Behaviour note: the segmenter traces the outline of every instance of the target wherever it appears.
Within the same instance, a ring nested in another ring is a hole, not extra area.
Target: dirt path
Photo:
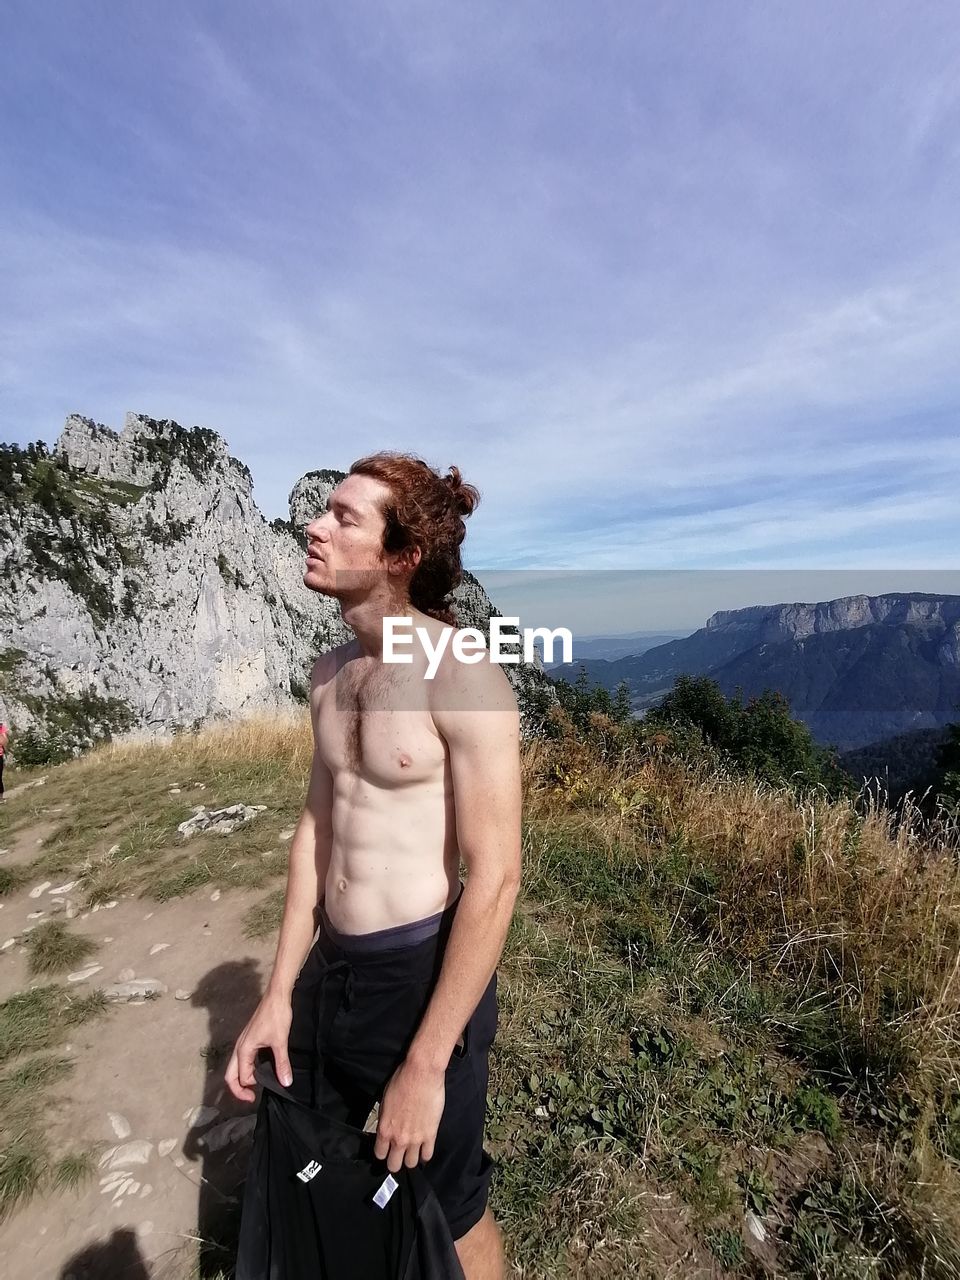
[[[209,1231],[242,1177],[255,1106],[235,1102],[221,1083],[228,1053],[261,995],[275,953],[275,938],[247,942],[241,933],[244,914],[266,891],[207,889],[190,897],[159,904],[129,896],[71,922],[70,930],[96,940],[99,949],[83,968],[101,967],[73,984],[63,974],[54,979],[85,993],[132,976],[158,980],[168,989],[156,999],[112,1005],[106,1015],[77,1027],[65,1054],[76,1062],[73,1072],[51,1090],[47,1131],[56,1155],[99,1140],[108,1143],[102,1168],[80,1189],[35,1198],[0,1226],[4,1275],[14,1280],[114,1277],[118,1280],[180,1280],[194,1238]],[[53,884],[32,898],[41,881],[7,897],[0,913],[0,943],[50,916]],[[26,949],[18,943],[0,952],[0,998],[53,980],[28,976]],[[41,826],[17,832],[18,849],[27,848],[46,832]]]

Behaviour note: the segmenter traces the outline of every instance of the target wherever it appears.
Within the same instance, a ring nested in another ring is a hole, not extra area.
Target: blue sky
[[[71,410],[118,428],[127,409],[217,428],[254,473],[257,500],[268,516],[284,514],[287,491],[305,469],[340,466],[375,448],[412,449],[440,468],[455,461],[484,495],[464,545],[467,565],[505,570],[881,569],[907,587],[913,570],[954,568],[960,523],[960,306],[960,29],[954,4],[818,3],[494,3],[140,2],[7,0],[0,15],[0,245],[5,297],[0,313],[0,439],[54,439]],[[672,624],[643,615],[612,629]]]

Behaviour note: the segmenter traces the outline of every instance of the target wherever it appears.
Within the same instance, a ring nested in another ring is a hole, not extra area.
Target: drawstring
[[[326,980],[336,973],[345,972],[345,978],[342,1002],[344,1008],[349,1010],[352,1005],[354,982],[354,967],[348,959],[341,959],[326,965],[319,975],[319,989],[321,989]]]

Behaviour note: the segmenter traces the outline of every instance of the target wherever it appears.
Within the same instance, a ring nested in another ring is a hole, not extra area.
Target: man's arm
[[[436,675],[440,683],[431,692],[431,710],[436,727],[447,743],[453,785],[458,842],[468,876],[449,934],[440,975],[405,1060],[430,1072],[443,1071],[466,1024],[478,1004],[498,964],[508,932],[521,877],[521,812],[520,725],[516,697],[500,665],[487,657],[473,667],[451,659]]]
[[[323,894],[332,848],[332,822],[333,778],[320,754],[316,731],[319,695],[325,676],[327,655],[323,655],[314,666],[311,681],[311,718],[314,736],[313,759],[305,804],[290,844],[287,885],[274,968],[267,989],[268,996],[289,1000],[296,978],[310,948],[317,928],[317,908]]]

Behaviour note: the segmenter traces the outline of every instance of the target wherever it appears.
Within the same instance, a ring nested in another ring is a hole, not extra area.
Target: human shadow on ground
[[[150,1280],[150,1271],[141,1254],[136,1232],[131,1228],[117,1228],[107,1240],[87,1245],[72,1256],[63,1266],[58,1280]]]
[[[222,1275],[232,1275],[239,1231],[243,1186],[246,1176],[256,1118],[256,1103],[242,1103],[231,1095],[224,1082],[224,1073],[234,1046],[262,997],[262,981],[258,961],[247,959],[223,963],[207,973],[192,991],[191,1004],[208,1011],[207,1045],[203,1052],[207,1070],[201,1097],[181,1150],[186,1159],[200,1166],[197,1223],[199,1246],[198,1280],[214,1280]]]

